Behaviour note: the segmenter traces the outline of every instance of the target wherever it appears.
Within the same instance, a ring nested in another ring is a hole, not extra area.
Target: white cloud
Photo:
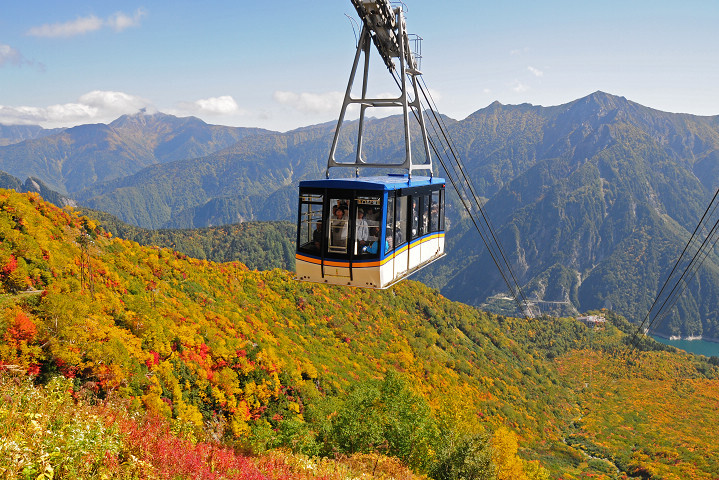
[[[280,104],[288,106],[303,113],[312,114],[334,112],[339,112],[339,110],[344,98],[344,94],[340,92],[330,92],[322,94],[304,93],[297,93],[285,91],[275,91],[273,95],[274,100]]]
[[[517,80],[516,80],[512,83],[511,87],[513,91],[517,93],[521,93],[526,92],[529,88],[528,86],[524,84]]]
[[[124,114],[134,114],[142,109],[155,110],[148,100],[121,92],[103,91],[93,91],[83,95],[75,102],[39,107],[22,106],[14,107],[0,105],[0,124],[12,125],[17,124],[37,124],[46,128],[65,127],[87,123],[109,122]]]
[[[139,8],[131,17],[121,12],[117,12],[109,17],[105,22],[106,25],[119,32],[131,27],[136,27],[140,25],[140,21],[147,13],[145,9]]]
[[[25,58],[20,51],[6,44],[0,44],[0,68],[9,65],[20,67],[24,65],[35,66],[42,72],[44,69],[44,65]]]
[[[10,45],[0,44],[0,67],[9,64],[19,66],[24,62],[23,56],[21,55],[19,51],[9,46]]]
[[[537,77],[541,77],[544,75],[543,71],[531,66],[529,66],[527,67],[530,72]]]
[[[241,109],[234,98],[228,95],[223,96],[213,97],[201,99],[191,102],[180,102],[177,109],[172,109],[168,112],[179,116],[192,115],[197,115],[202,116],[206,115],[215,116],[244,115],[248,113]]]
[[[147,13],[144,9],[138,9],[133,16],[129,16],[121,12],[117,12],[106,19],[101,19],[94,15],[90,15],[85,17],[79,17],[74,20],[62,23],[46,24],[39,26],[30,28],[26,34],[32,36],[50,38],[71,37],[80,35],[99,30],[104,27],[111,28],[117,32],[121,32],[127,28],[132,27],[139,26],[141,20]]]
[[[240,109],[235,99],[231,96],[220,96],[197,100],[195,103],[200,111],[211,114],[224,115],[238,113]]]
[[[150,102],[140,97],[121,92],[95,90],[81,96],[78,100],[80,104],[95,108],[100,112],[104,112],[107,114],[115,113],[120,114],[133,113],[142,109],[150,106]]]
[[[70,37],[87,33],[93,31],[99,30],[104,22],[96,16],[92,15],[87,17],[80,17],[73,21],[63,23],[47,24],[32,28],[26,33],[31,36],[54,38],[59,37]]]

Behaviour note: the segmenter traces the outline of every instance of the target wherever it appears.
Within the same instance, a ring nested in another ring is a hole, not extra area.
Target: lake
[[[664,344],[673,346],[691,353],[704,355],[707,356],[719,356],[719,343],[700,340],[671,340],[652,335],[651,337],[657,341]]]

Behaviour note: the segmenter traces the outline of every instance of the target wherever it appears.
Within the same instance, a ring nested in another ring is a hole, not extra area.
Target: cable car
[[[384,289],[390,286],[444,255],[444,209],[445,179],[391,174],[386,176],[302,181],[299,187],[299,197],[296,266],[296,279],[306,281],[360,287]]]
[[[445,238],[444,228],[445,180],[434,177],[428,139],[418,92],[417,76],[421,75],[417,52],[410,51],[402,6],[392,6],[389,0],[351,0],[364,23],[329,156],[325,179],[301,181],[299,185],[299,194],[296,263],[296,279],[304,281],[382,289],[390,286],[445,255]],[[365,111],[371,107],[402,107],[404,123],[405,157],[401,163],[367,161],[362,152]],[[396,98],[367,98],[369,59],[372,42],[376,46],[384,63],[401,88],[401,95]],[[352,104],[359,106],[355,159],[336,159],[338,140],[347,109]],[[413,162],[410,138],[410,112],[415,116],[422,136],[425,157],[422,163]],[[362,92],[360,98],[351,97],[352,88],[361,55],[365,56]],[[355,169],[355,178],[329,179],[332,167],[349,167]],[[407,173],[359,177],[360,168],[401,170]],[[429,170],[429,176],[414,176],[414,171]],[[413,99],[410,99],[409,84],[413,89]],[[399,59],[399,70],[394,63],[394,58]]]

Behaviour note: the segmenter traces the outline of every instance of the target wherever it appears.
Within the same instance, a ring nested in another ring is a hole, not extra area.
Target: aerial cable
[[[645,330],[643,328],[651,313],[658,302],[662,294],[677,270],[685,254],[692,244],[697,242],[697,234],[703,227],[706,231],[706,218],[711,218],[719,205],[717,201],[719,194],[719,188],[715,194],[705,211],[687,243],[645,317],[630,339],[627,350],[622,353],[622,359],[626,361],[637,349],[639,341],[639,333],[643,331],[648,332],[659,318],[664,319],[675,305],[687,286],[686,276],[694,267],[694,271],[689,276],[694,276],[719,241],[719,235],[715,235],[719,227],[719,219],[715,223],[685,269]],[[616,374],[619,368],[618,364],[607,378],[602,389],[606,387],[612,375]],[[680,282],[684,285],[679,292],[675,294]],[[696,260],[700,254],[704,256],[697,265]],[[709,241],[712,248],[704,248]],[[664,309],[668,302],[670,307]],[[716,238],[711,242],[714,234]]]
[[[464,207],[470,215],[470,219],[479,233],[493,260],[501,275],[514,297],[520,312],[523,312],[523,309],[517,298],[511,285],[492,248],[486,232],[483,232],[483,226],[477,223],[477,220],[472,213],[471,206],[466,203],[469,196],[466,192],[462,194],[466,187],[460,184],[459,187],[454,179],[459,177],[459,175],[453,176],[450,170],[442,157],[434,139],[430,138],[428,140],[434,152],[448,176],[451,183],[458,195]],[[395,77],[393,71],[393,76],[399,87],[399,80]],[[449,164],[456,173],[454,165],[449,163]],[[432,128],[436,130],[436,126],[432,123]],[[416,118],[419,114],[413,111]]]
[[[490,219],[486,214],[474,190],[471,182],[464,170],[448,136],[447,132],[438,118],[436,111],[436,105],[432,109],[432,104],[421,84],[420,88],[434,118],[434,123],[430,122],[441,145],[442,136],[454,159],[454,164],[450,161],[447,162],[455,173],[454,177],[444,160],[433,138],[427,139],[440,163],[447,173],[451,183],[457,192],[463,205],[467,211],[473,224],[479,233],[493,261],[509,290],[517,305],[519,312],[526,317],[531,316],[529,305],[519,285],[503,250],[494,232]],[[478,223],[471,207],[467,202],[472,197],[485,222]],[[461,189],[457,185],[455,178],[463,179],[464,183],[460,183]],[[499,256],[503,258],[505,267],[500,266]],[[395,76],[395,72],[391,73],[399,87],[399,79]],[[508,278],[504,269],[508,270],[514,284]],[[415,117],[419,122],[419,113],[413,110]],[[437,128],[442,134],[441,138],[437,133]],[[520,297],[524,300],[524,306],[520,300]],[[499,255],[494,249],[499,248]],[[459,171],[460,175],[455,174]],[[485,232],[488,228],[489,233]]]
[[[486,231],[486,226],[481,223],[477,223],[477,220],[473,214],[471,205],[467,203],[470,195],[466,193],[466,186],[461,183],[458,185],[455,179],[459,178],[455,165],[450,162],[446,163],[440,154],[440,151],[436,144],[435,139],[431,138],[429,140],[434,152],[448,176],[464,207],[467,211],[473,224],[478,231],[483,242],[488,249],[490,255],[498,270],[514,297],[518,297],[506,275],[505,269],[501,265],[489,239],[489,235]],[[436,132],[437,126],[430,122],[431,126]],[[518,303],[519,310],[523,313],[522,305]]]
[[[487,233],[483,231],[485,227],[481,223],[477,224],[477,220],[472,212],[471,205],[467,204],[466,194],[462,195],[460,188],[456,183],[454,177],[451,175],[442,158],[438,156],[440,163],[445,170],[463,205],[469,214],[470,219],[479,233],[481,238],[487,249],[493,261],[514,299],[520,313],[527,316],[526,307],[522,305],[511,283],[507,277],[504,269],[500,264],[497,255],[493,250],[492,245],[488,237]],[[430,139],[430,143],[436,154],[438,151],[433,140]]]
[[[698,233],[707,218],[711,218],[719,203],[715,203],[719,195],[719,189],[718,189],[705,211],[687,243],[675,263],[671,271],[648,311],[645,317],[635,332],[629,344],[635,342],[640,332],[649,330],[656,319],[656,314],[654,320],[650,321],[649,325],[646,330],[643,328],[666,288],[673,277],[686,253],[694,242]],[[696,257],[696,253],[694,257],[685,270],[681,277],[682,279]],[[666,299],[670,298],[676,288],[676,284],[670,293]],[[706,239],[696,252],[699,253],[706,242]],[[661,312],[666,300],[665,301],[657,312]]]
[[[702,244],[699,251],[695,254],[691,262],[675,285],[671,292],[669,297],[664,300],[659,312],[663,310],[663,313],[657,313],[645,331],[650,331],[652,326],[658,319],[662,321],[670,312],[689,284],[684,278],[690,268],[696,266],[693,272],[689,276],[693,276],[701,267],[709,254],[719,241],[719,236],[718,234],[711,244],[711,248],[701,251],[706,244],[710,237],[708,237]],[[630,340],[626,351],[622,353],[619,364],[628,361],[637,350],[639,341],[639,334],[641,328],[635,332]],[[602,391],[610,380],[611,376],[616,374],[619,369],[619,365],[615,365],[612,373],[608,375],[602,387]],[[714,234],[719,228],[719,219],[712,228],[710,235]],[[695,260],[701,252],[703,256],[700,262],[696,265]],[[681,288],[675,295],[674,291],[682,284]],[[663,307],[669,302],[669,306],[665,309]],[[670,303],[669,298],[673,298]]]
[[[458,155],[454,150],[451,138],[446,138],[450,135],[441,117],[435,113],[437,109],[434,101],[428,88],[425,89],[421,84],[420,89],[434,117],[436,122],[442,121],[440,128],[465,180],[480,211],[492,234],[493,239],[499,250],[502,258],[507,266],[521,297],[527,307],[529,303],[523,293],[506,257],[503,247],[494,234],[495,230],[491,222],[490,218],[485,212],[485,210],[461,162]],[[426,84],[422,78],[422,84],[426,87]]]
[[[501,244],[498,240],[494,232],[497,230],[492,226],[491,218],[487,214],[474,188],[458,155],[454,149],[450,134],[441,116],[436,113],[437,111],[436,105],[423,79],[421,80],[424,84],[424,88],[420,84],[420,89],[427,103],[430,107],[430,110],[444,137],[447,144],[470,191],[471,195],[487,226],[502,259],[512,277],[518,293],[527,308],[529,303],[523,293],[507,259],[507,257]]]
[[[685,277],[691,277],[698,271],[716,244],[717,240],[712,241],[711,248],[704,248],[715,233],[719,225],[719,221],[717,221],[687,266],[672,290],[667,296],[650,323],[645,330],[650,331],[654,323],[659,319],[663,319],[673,307],[676,303],[686,287],[687,282]],[[674,294],[676,289],[681,282],[685,285],[678,294]],[[696,263],[699,256],[702,256],[698,264]],[[669,304],[668,308],[664,308],[666,304]]]
[[[354,36],[355,36],[356,43],[355,44],[355,49],[359,43],[357,32],[354,27],[357,26],[359,30],[359,26],[356,22],[356,19],[355,19],[347,14],[344,15],[348,18],[349,22],[350,21]]]
[[[476,228],[477,228],[488,251],[509,289],[512,296],[518,299],[522,295],[513,273],[509,265],[493,230],[491,224],[481,205],[472,191],[467,179],[460,166],[449,162],[449,166],[454,170],[456,176],[460,181],[461,190],[455,186],[456,190]],[[465,202],[471,202],[471,198],[476,203],[479,211],[485,221],[477,223],[472,205]],[[446,164],[439,154],[438,150],[434,148],[436,154],[445,170],[452,177]],[[523,313],[525,309],[521,306],[521,302],[518,302],[519,311]],[[511,276],[514,283],[510,282],[506,275]],[[432,128],[436,130],[437,126],[432,123]],[[504,262],[504,268],[501,264],[500,257]],[[505,270],[509,270],[508,274]]]
[[[704,248],[716,232],[719,227],[719,220],[717,220],[707,237],[699,248],[675,285],[672,290],[664,301],[647,328],[647,331],[650,331],[654,323],[658,320],[663,320],[669,313],[676,304],[679,298],[687,287],[687,281],[685,277],[693,277],[698,271],[719,240],[719,235],[711,244],[711,248]],[[679,292],[675,294],[675,291],[681,283],[683,286]],[[701,255],[702,257],[697,264],[695,259]],[[668,303],[669,305],[666,309],[664,308]]]

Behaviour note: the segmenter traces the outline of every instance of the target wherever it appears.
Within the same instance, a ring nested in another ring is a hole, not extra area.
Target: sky
[[[211,124],[264,128],[281,132],[337,119],[355,52],[358,16],[349,0],[204,2],[144,0],[94,1],[25,0],[4,2],[0,12],[0,124],[34,124],[49,128],[109,122],[124,114],[159,111],[179,116],[196,116]],[[719,3],[715,0],[607,0],[602,2],[517,0],[510,2],[479,0],[434,1],[406,0],[404,4],[408,31],[422,36],[422,76],[441,113],[460,120],[495,101],[507,104],[561,105],[601,90],[661,111],[719,116]],[[387,71],[372,53],[370,96],[395,95]],[[383,116],[388,109],[373,109],[368,115]]]

